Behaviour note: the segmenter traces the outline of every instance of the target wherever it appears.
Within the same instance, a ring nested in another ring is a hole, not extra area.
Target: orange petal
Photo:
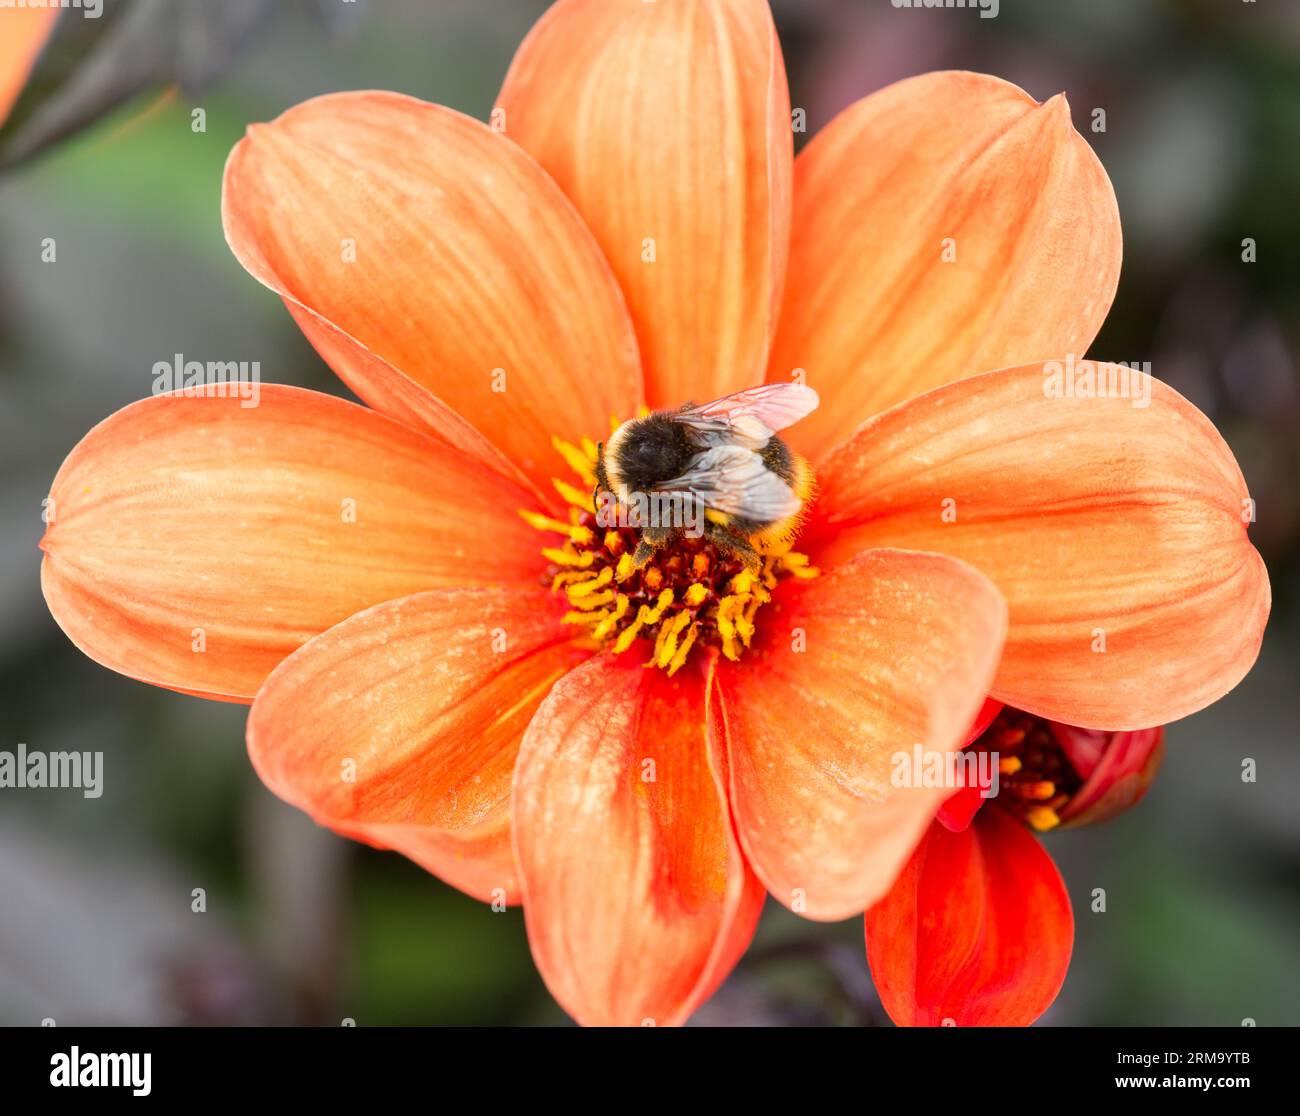
[[[558,463],[549,439],[603,435],[613,414],[629,416],[640,401],[640,382],[634,336],[618,287],[589,232],[561,192],[532,159],[487,126],[448,109],[390,92],[328,94],[294,107],[271,124],[252,127],[229,156],[223,191],[223,216],[230,247],[252,275],[285,298],[301,327],[348,385],[374,406],[405,421],[445,429],[447,407],[462,416],[546,489]],[[418,384],[437,398],[421,403]]]
[[[636,324],[650,405],[664,407],[705,400],[760,382],[781,294],[789,234],[792,134],[786,72],[768,5],[764,0],[560,0],[544,16],[518,50],[498,100],[507,133],[538,159],[570,197],[594,232],[625,292]]]
[[[530,943],[536,963],[554,997],[579,1023],[601,1025],[677,1024],[684,1020],[726,976],[752,937],[763,898],[762,889],[744,864],[727,817],[722,772],[713,769],[705,739],[705,683],[690,670],[671,680],[622,656],[602,655],[588,662],[558,683],[527,730],[515,778],[515,839]]]
[[[932,824],[888,895],[865,915],[867,951],[874,982],[887,1013],[902,1026],[1025,1026],[1037,1019],[1055,999],[1067,972],[1073,941],[1073,918],[1066,888],[1050,856],[1026,828],[997,807],[981,810],[972,826],[954,834],[937,822]]]
[[[504,583],[536,587],[539,571],[536,535],[516,514],[528,495],[469,457],[365,408],[322,394],[276,385],[261,385],[259,405],[246,409],[234,398],[158,396],[130,405],[94,428],[68,456],[51,486],[52,518],[43,541],[42,584],[51,612],[72,641],[94,660],[131,677],[186,692],[247,701],[282,658],[313,636],[367,606],[427,588]]]
[[[1207,418],[1173,390],[1147,376],[1128,380],[1131,398],[1057,397],[1053,362],[990,373],[938,389],[868,422],[821,472],[820,519],[805,540],[820,563],[882,544],[945,552],[965,560],[989,576],[1008,599],[1011,623],[1001,666],[991,694],[1006,704],[1059,721],[1092,728],[1130,729],[1159,725],[1197,711],[1237,685],[1256,658],[1270,606],[1267,572],[1247,536],[1248,495],[1232,453]],[[1086,382],[1078,365],[1069,381],[1078,391]],[[1111,366],[1117,389],[1128,371]]]
[[[790,432],[795,447],[822,458],[868,417],[920,392],[975,372],[1071,353],[1084,355],[1111,305],[1120,268],[1121,238],[1116,202],[1107,175],[1086,142],[1073,128],[1063,95],[1040,106],[1017,86],[987,75],[943,71],[901,81],[849,107],[814,139],[796,160],[794,217],[786,298],[769,368],[769,380],[787,380],[800,367],[821,396],[821,408]],[[949,239],[956,259],[944,261]]]
[[[942,755],[962,748],[995,670],[1005,625],[1005,605],[993,585],[969,567],[939,555],[876,549],[786,595],[744,661],[719,665],[717,689],[731,771],[730,802],[746,856],[775,898],[811,918],[833,920],[856,914],[884,893],[947,793],[941,786],[894,785],[900,754]]]
[[[39,55],[52,32],[60,10],[57,6],[34,7],[0,9],[0,125],[4,122],[18,98]]]
[[[558,613],[517,589],[434,590],[378,605],[348,619],[306,643],[271,673],[252,707],[247,730],[250,758],[268,788],[324,825],[377,846],[398,850],[448,882],[482,900],[517,901],[518,887],[510,838],[510,786],[521,737],[544,696],[575,660]]]

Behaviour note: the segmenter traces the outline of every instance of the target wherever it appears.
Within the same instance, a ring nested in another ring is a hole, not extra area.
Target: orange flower
[[[473,896],[523,903],[534,957],[555,998],[583,1023],[681,1022],[724,978],[750,940],[765,891],[812,919],[848,918],[884,896],[943,802],[943,788],[892,786],[890,755],[916,743],[939,755],[960,749],[987,694],[1041,716],[1104,729],[1150,726],[1196,711],[1231,688],[1254,662],[1268,608],[1268,580],[1243,523],[1244,480],[1210,422],[1173,391],[1149,380],[1150,402],[1045,392],[1043,362],[1083,353],[1105,316],[1119,271],[1120,231],[1110,183],[1057,97],[1043,106],[995,77],[943,72],[900,82],[847,109],[795,161],[785,72],[770,13],[763,0],[560,0],[520,46],[489,127],[444,108],[379,91],[321,96],[249,131],[228,163],[222,208],[230,246],[367,406],[269,385],[254,409],[211,389],[131,405],[89,433],[55,477],[42,580],[51,610],[70,637],[98,662],[155,685],[252,705],[247,737],[253,764],[271,789],[338,832],[402,852]],[[789,432],[821,484],[796,555],[771,555],[758,582],[669,547],[628,591],[579,509],[581,479],[611,419],[791,377],[798,368],[821,395],[821,409]],[[702,627],[677,669],[685,608]]]
[[[18,98],[39,55],[51,33],[60,11],[59,7],[25,7],[0,10],[0,126],[4,123]]]

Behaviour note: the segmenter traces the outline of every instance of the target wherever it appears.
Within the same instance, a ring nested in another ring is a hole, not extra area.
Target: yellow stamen
[[[643,605],[640,613],[644,618],[644,623],[649,624],[657,623],[669,606],[673,603],[674,597],[673,589],[664,589],[658,596],[656,604],[653,608]]]
[[[656,659],[657,665],[661,668],[667,668],[676,654],[680,632],[691,622],[691,614],[685,611],[680,613],[668,624],[662,629],[666,636],[662,646],[658,651]]]
[[[579,597],[595,593],[600,589],[610,584],[613,578],[613,570],[607,566],[594,578],[569,586],[567,594],[571,601]]]
[[[592,612],[570,611],[565,614],[560,623],[565,624],[581,624],[602,623],[607,617],[607,612]]]
[[[699,622],[691,624],[685,638],[680,644],[667,669],[669,677],[675,674],[684,664],[693,645],[699,633],[700,627]]]
[[[564,535],[568,535],[571,529],[571,524],[565,523],[548,516],[538,513],[525,510],[519,512],[520,516],[531,526],[539,530],[555,532]]]
[[[594,512],[592,489],[581,490],[568,483],[558,479],[553,479],[553,485],[562,498],[575,507],[585,512]]]
[[[1060,819],[1054,810],[1045,806],[1031,808],[1024,816],[1027,823],[1034,829],[1040,832],[1047,831],[1054,828],[1060,824]]]
[[[731,593],[739,595],[747,594],[754,585],[755,581],[753,574],[746,570],[737,574],[732,580],[730,586]]]
[[[641,629],[644,625],[644,618],[639,614],[620,634],[613,647],[614,653],[618,654],[626,651],[639,636]]]
[[[611,590],[591,595],[579,597],[570,596],[570,602],[576,610],[589,611],[610,604],[615,600],[615,593]]]
[[[593,552],[587,551],[579,553],[558,548],[543,548],[541,554],[556,565],[583,568],[588,568],[593,564],[595,556]]]
[[[1054,782],[1047,780],[1043,780],[1038,782],[1025,785],[1020,788],[1021,792],[1026,798],[1044,802],[1054,797],[1056,793],[1056,788]]]
[[[595,485],[593,466],[596,460],[595,454],[587,455],[586,446],[592,444],[586,438],[582,449],[568,442],[558,438],[552,438],[552,446],[563,458],[572,471],[579,476],[589,488]]]
[[[598,639],[603,639],[612,633],[618,622],[624,617],[630,605],[629,598],[619,593],[615,600],[615,607],[605,615],[604,619],[593,630],[592,635]]]

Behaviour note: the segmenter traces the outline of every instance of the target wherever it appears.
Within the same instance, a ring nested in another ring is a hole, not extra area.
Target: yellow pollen
[[[754,538],[761,564],[751,569],[732,549],[720,547],[707,533],[701,538],[673,537],[638,566],[633,558],[641,536],[633,527],[606,527],[598,523],[593,502],[598,446],[588,437],[575,442],[555,438],[551,443],[573,474],[577,483],[555,478],[554,489],[566,503],[568,520],[531,510],[519,513],[530,526],[558,537],[559,544],[540,549],[549,567],[541,580],[569,606],[561,623],[581,629],[573,637],[584,645],[593,643],[619,655],[643,639],[652,647],[645,665],[677,674],[696,646],[713,645],[730,661],[739,661],[758,633],[757,616],[781,581],[815,579],[819,574],[806,555],[789,550],[788,541],[766,545]],[[1035,804],[1034,809],[1051,813],[1047,805]],[[614,417],[611,431],[622,424]]]

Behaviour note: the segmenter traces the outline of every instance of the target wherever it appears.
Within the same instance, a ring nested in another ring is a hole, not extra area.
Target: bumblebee
[[[811,469],[775,434],[810,414],[820,403],[815,390],[800,384],[780,383],[757,386],[701,405],[689,403],[674,411],[661,411],[622,423],[598,450],[594,503],[624,507],[631,501],[654,497],[662,508],[670,496],[676,509],[692,513],[674,520],[656,516],[640,524],[641,537],[632,561],[637,568],[643,567],[657,550],[682,533],[686,522],[699,523],[703,534],[723,552],[735,556],[753,571],[761,565],[764,552],[794,538],[813,485]]]

